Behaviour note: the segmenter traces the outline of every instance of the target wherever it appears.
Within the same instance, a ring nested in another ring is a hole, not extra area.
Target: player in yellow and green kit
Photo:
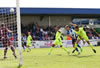
[[[31,41],[32,41],[32,37],[30,32],[28,32],[27,42],[26,47],[27,52],[31,51],[31,48],[30,47],[32,46]]]
[[[63,47],[61,36],[61,31],[59,27],[60,26],[55,26],[55,30],[58,31],[56,33],[55,40],[53,44],[50,49],[50,52],[47,54],[50,55],[53,49],[56,45],[58,45],[63,49],[65,49],[63,50],[69,54],[69,50],[68,52],[67,49]]]
[[[90,43],[87,35],[86,34],[86,33],[82,27],[80,29],[77,25],[75,28],[75,32],[79,37],[76,43],[75,42],[75,46],[76,48],[78,44],[78,40],[79,41],[82,39],[84,39],[89,45],[95,54],[96,52],[96,51],[93,47],[91,43]]]

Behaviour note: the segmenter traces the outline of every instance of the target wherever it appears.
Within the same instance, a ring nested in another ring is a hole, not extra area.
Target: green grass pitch
[[[76,51],[73,55],[72,52],[70,55],[66,55],[68,54],[63,50],[59,48],[54,48],[54,49],[51,55],[48,55],[49,49],[50,48],[48,48],[32,49],[31,52],[27,53],[28,52],[23,52],[23,66],[20,68],[100,68],[100,47],[93,47],[98,51],[96,52],[98,53],[94,54],[90,47],[83,47],[83,52],[79,55],[78,56]],[[0,68],[18,68],[18,59],[14,59],[13,55],[12,57],[12,53],[9,49],[8,54],[8,58],[5,60],[2,59],[3,55],[3,50],[0,50]],[[72,48],[66,48],[70,51],[71,51],[74,49]],[[18,51],[17,52],[18,54]]]

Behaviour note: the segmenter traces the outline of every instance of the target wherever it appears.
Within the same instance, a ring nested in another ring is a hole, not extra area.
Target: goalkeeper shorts
[[[89,41],[88,37],[86,36],[81,37],[86,41]],[[79,37],[77,38],[80,40],[81,40]]]

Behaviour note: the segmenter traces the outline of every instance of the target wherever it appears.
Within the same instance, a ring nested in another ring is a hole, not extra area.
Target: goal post
[[[17,26],[18,38],[18,43],[19,55],[19,66],[22,66],[23,62],[22,61],[22,48],[21,35],[21,25],[20,12],[20,3],[19,5],[20,1],[18,0],[16,0],[16,9],[17,15],[16,13],[17,17]]]
[[[8,6],[4,7],[6,6],[0,6],[0,68],[9,68],[7,67],[15,68],[15,66],[17,67],[18,65],[21,66],[23,65],[23,61],[22,58],[23,60],[22,53],[22,41],[21,37],[22,39],[21,34],[21,19],[20,14],[21,16],[20,11],[20,3],[19,5],[20,0],[14,0],[14,5],[9,4],[11,5],[10,7]],[[0,2],[3,4],[5,4],[5,2]],[[9,3],[12,3],[10,2],[6,1]]]

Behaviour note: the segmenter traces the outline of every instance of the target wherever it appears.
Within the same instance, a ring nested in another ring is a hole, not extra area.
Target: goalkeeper
[[[1,40],[5,48],[4,51],[4,59],[8,58],[6,56],[8,49],[8,47],[10,47],[12,51],[15,58],[17,58],[15,51],[15,49],[11,40],[9,40],[8,35],[8,33],[12,33],[13,35],[13,32],[12,31],[8,29],[6,24],[2,23],[0,27],[0,42]]]
[[[53,49],[56,45],[58,45],[63,49],[65,49],[63,50],[69,54],[69,50],[68,52],[67,49],[63,47],[62,41],[61,38],[61,31],[59,27],[60,26],[55,26],[55,30],[58,31],[56,33],[55,40],[50,49],[50,52],[47,54],[50,55]]]
[[[77,26],[75,26],[75,32],[79,37],[76,43],[75,44],[75,48],[76,48],[78,44],[78,40],[79,41],[82,39],[84,39],[89,45],[95,54],[96,52],[96,51],[93,47],[91,43],[90,43],[85,31],[84,30],[82,27],[80,28]]]

